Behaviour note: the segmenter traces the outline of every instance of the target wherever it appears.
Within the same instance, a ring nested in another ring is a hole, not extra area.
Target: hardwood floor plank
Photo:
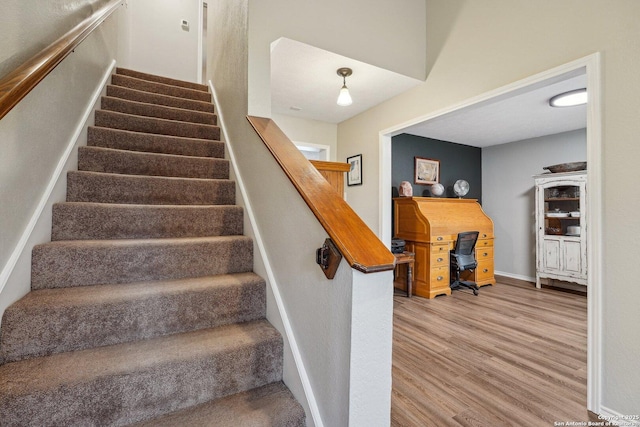
[[[457,291],[450,296],[428,299],[416,297],[409,299],[399,294],[394,297],[393,385],[391,426],[472,426],[476,427],[553,425],[554,421],[589,421],[586,406],[586,351],[587,331],[586,314],[587,296],[553,289],[536,289],[532,286],[498,284],[481,288],[479,296]]]

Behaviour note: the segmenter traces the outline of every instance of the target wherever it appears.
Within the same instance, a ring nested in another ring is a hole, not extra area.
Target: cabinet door
[[[560,271],[561,267],[560,262],[560,257],[561,253],[560,248],[560,241],[558,240],[545,239],[543,242],[543,260],[542,271]]]
[[[563,266],[563,270],[570,273],[581,274],[582,272],[582,262],[581,243],[578,241],[570,241],[566,240],[568,241],[564,241]]]

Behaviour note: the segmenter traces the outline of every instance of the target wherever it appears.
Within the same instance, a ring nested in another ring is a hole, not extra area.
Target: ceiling
[[[339,123],[373,107],[409,89],[422,83],[422,81],[393,72],[302,43],[281,37],[271,45],[271,92],[272,112],[302,118],[317,120],[332,123]],[[352,76],[346,78],[346,82],[354,103],[345,107],[338,106],[336,102],[342,83],[342,77],[337,74],[337,68],[348,67],[353,70]]]
[[[344,121],[422,83],[418,80],[282,37],[272,44],[271,61],[271,93],[273,113],[332,123]],[[549,107],[548,100],[553,96],[571,90],[586,87],[586,75],[582,72],[575,72],[452,112],[406,128],[404,133],[473,146],[483,147],[534,138],[579,129],[586,127],[586,106],[555,108]],[[346,107],[337,106],[336,101],[343,79],[335,71],[342,67],[353,68],[353,75],[346,80],[354,103]]]

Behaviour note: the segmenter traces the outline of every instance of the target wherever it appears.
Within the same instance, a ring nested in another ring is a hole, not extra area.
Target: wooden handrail
[[[395,264],[395,257],[345,201],[340,196],[317,170],[300,152],[291,141],[271,119],[248,116],[249,121],[290,180],[323,227],[335,245],[352,268],[365,273],[384,271],[393,269]]]
[[[0,80],[0,120],[16,105],[66,57],[94,30],[120,6],[124,3],[124,0],[113,0],[84,20],[60,38],[26,61]]]

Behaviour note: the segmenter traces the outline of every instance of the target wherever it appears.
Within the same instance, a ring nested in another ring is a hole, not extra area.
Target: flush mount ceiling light
[[[557,95],[553,97],[549,100],[549,105],[553,107],[565,107],[581,105],[587,103],[587,91],[585,87],[580,89],[574,90]]]
[[[337,100],[337,104],[341,106],[347,106],[352,104],[352,99],[350,95],[349,91],[346,85],[346,77],[352,75],[352,69],[344,67],[346,68],[339,68],[336,73],[343,78],[343,85],[341,89]]]

